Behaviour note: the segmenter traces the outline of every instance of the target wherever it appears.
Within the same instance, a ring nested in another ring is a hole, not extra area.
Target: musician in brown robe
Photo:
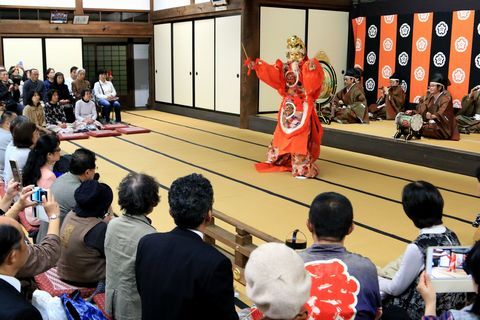
[[[399,74],[395,72],[389,79],[390,81],[390,86],[381,88],[382,94],[377,101],[376,104],[371,104],[369,107],[369,117],[373,120],[381,119],[394,120],[397,114],[405,111],[405,103],[406,95],[400,83],[401,79]]]
[[[424,99],[417,105],[416,112],[422,115],[424,122],[424,124],[420,132],[422,136],[435,139],[452,140],[459,140],[460,137],[453,109],[452,97],[447,88],[450,84],[450,80],[439,73],[435,73],[430,78],[428,91]]]
[[[470,93],[462,98],[461,106],[462,106],[461,110],[457,113],[456,117],[460,132],[465,133],[480,133],[480,84],[471,89]]]
[[[362,84],[357,82],[358,72],[354,69],[348,69],[345,74],[344,79],[345,87],[337,93],[331,103],[321,108],[321,111],[324,116],[329,118],[333,121],[346,124],[347,123],[369,123],[368,114],[367,103]]]

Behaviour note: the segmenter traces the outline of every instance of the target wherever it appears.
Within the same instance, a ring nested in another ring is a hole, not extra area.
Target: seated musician
[[[452,97],[447,88],[450,84],[450,81],[441,74],[435,73],[430,78],[428,91],[426,95],[416,107],[416,113],[421,114],[424,120],[424,124],[420,132],[421,136],[435,139],[452,140],[459,140],[460,138],[453,108]],[[405,113],[410,114],[415,113],[415,111],[408,111]]]
[[[357,70],[353,69],[348,69],[345,74],[344,79],[345,87],[336,94],[330,105],[322,107],[321,111],[324,116],[328,117],[333,121],[346,124],[347,123],[369,123],[368,114],[367,103],[362,84],[356,80],[360,77]]]
[[[456,116],[457,123],[459,127],[460,132],[465,133],[480,133],[480,84],[471,89],[470,93],[462,98],[461,109]]]
[[[382,93],[376,103],[369,106],[369,116],[371,120],[384,119],[390,120],[394,120],[396,116],[399,112],[404,112],[405,108],[405,103],[406,95],[400,83],[401,78],[399,74],[395,72],[390,78],[390,87],[381,87]]]

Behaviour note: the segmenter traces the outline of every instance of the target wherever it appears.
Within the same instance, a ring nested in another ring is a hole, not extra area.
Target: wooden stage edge
[[[456,149],[404,141],[362,133],[340,130],[328,126],[324,126],[324,133],[322,145],[345,150],[413,164],[446,171],[470,176],[474,176],[476,168],[480,165],[480,153],[477,153]],[[181,106],[161,103],[156,102],[154,109],[159,111],[181,115],[198,119],[215,122],[236,127],[240,127],[240,121],[239,116],[195,108]],[[248,117],[248,129],[270,134],[273,134],[276,124],[276,120],[270,117],[259,115],[254,115]]]

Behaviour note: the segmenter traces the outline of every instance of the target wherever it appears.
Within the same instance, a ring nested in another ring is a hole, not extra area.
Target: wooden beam
[[[219,16],[219,15],[240,14],[242,11],[242,0],[230,0],[228,5],[226,6],[226,10],[218,11],[210,2],[168,9],[156,11],[153,12],[152,17],[152,22],[157,23],[168,22],[180,20],[186,20],[198,18],[203,18]]]
[[[317,9],[334,10],[338,10],[349,11],[352,7],[352,0],[290,0],[256,0],[257,4],[261,6],[263,5],[279,7],[305,8]]]
[[[74,14],[77,15],[84,15],[83,2],[83,0],[75,0],[75,9]]]

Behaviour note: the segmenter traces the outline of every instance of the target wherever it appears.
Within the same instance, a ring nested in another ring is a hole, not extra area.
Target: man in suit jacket
[[[136,273],[137,287],[142,301],[142,319],[166,319],[170,320],[201,319],[232,320],[238,318],[234,305],[233,277],[231,267],[231,262],[217,250],[203,241],[203,235],[206,224],[210,221],[212,215],[213,195],[213,190],[209,180],[198,174],[192,174],[174,181],[168,195],[170,214],[173,218],[177,227],[170,232],[150,234],[141,239],[138,246],[136,261]]]
[[[26,262],[29,256],[28,249],[25,242],[25,236],[19,223],[8,217],[0,217],[0,319],[5,320],[42,320],[40,312],[23,298],[20,292],[21,286],[20,281],[15,278],[16,273]]]

